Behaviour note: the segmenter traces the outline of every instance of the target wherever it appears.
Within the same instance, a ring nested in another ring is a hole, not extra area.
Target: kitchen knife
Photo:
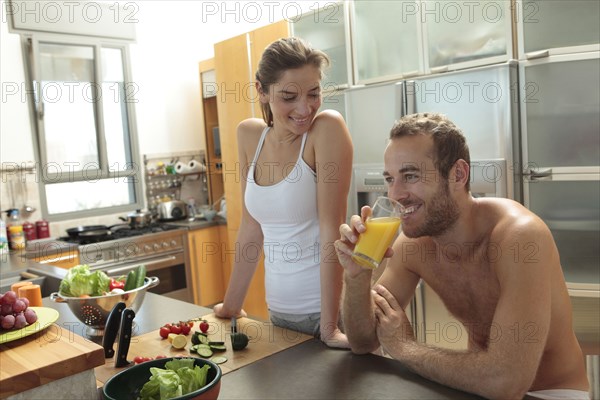
[[[126,304],[123,302],[119,302],[114,306],[109,315],[106,322],[102,344],[103,349],[104,347],[105,358],[111,358],[115,354],[113,347],[115,339],[116,339],[121,320],[122,312],[126,307]]]
[[[237,321],[236,317],[232,317],[231,320],[231,333],[237,333]]]
[[[131,363],[127,360],[127,356],[130,344],[132,332],[132,326],[133,320],[135,316],[135,312],[131,308],[126,308],[122,313],[122,315],[119,333],[119,338],[117,352],[117,356],[115,359],[115,367],[121,367],[129,365]]]

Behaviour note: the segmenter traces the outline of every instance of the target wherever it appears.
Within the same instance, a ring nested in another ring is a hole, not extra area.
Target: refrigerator
[[[562,268],[571,296],[600,297],[600,60],[598,51],[554,56],[520,62],[521,113],[523,166],[520,174],[523,184],[524,204],[543,219],[552,232],[560,254]]]
[[[352,88],[345,91],[346,117],[354,145],[353,188],[349,193],[348,208],[353,215],[362,206],[364,201],[385,192],[385,185],[381,176],[377,181],[377,172],[383,170],[383,153],[389,139],[389,133],[395,121],[405,114],[435,112],[447,115],[465,134],[471,157],[471,188],[474,196],[487,196],[506,197],[522,201],[522,188],[520,164],[520,135],[518,89],[518,62],[512,60],[504,63],[441,74],[436,74],[413,79]],[[439,297],[421,281],[410,307],[411,320],[420,341],[455,349],[466,348],[466,335],[457,335],[456,340],[445,343],[438,342],[441,336],[448,337],[453,335],[431,335],[439,327],[454,327],[460,330],[458,321],[443,311]]]
[[[489,164],[490,168],[483,168],[488,181],[498,182],[499,190],[495,195],[521,200],[521,181],[514,176],[520,174],[520,156],[519,146],[520,134],[518,100],[518,63],[512,60],[506,63],[441,74],[436,74],[416,79],[351,88],[345,91],[346,118],[355,148],[354,161],[355,167],[372,164],[382,163],[384,150],[388,140],[390,131],[395,121],[405,114],[425,112],[436,112],[446,114],[465,134],[470,150],[472,163],[480,168]],[[472,169],[473,180],[478,178]]]

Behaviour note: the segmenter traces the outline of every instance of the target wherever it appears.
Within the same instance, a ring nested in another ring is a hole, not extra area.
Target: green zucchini
[[[136,284],[135,288],[138,288],[144,285],[146,276],[146,268],[144,265],[140,265],[137,269],[136,274]]]
[[[127,278],[125,283],[124,290],[126,292],[132,290],[136,288],[137,279],[135,270],[132,270],[128,273]]]

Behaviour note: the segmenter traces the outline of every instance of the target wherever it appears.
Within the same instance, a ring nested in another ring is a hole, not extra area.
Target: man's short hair
[[[450,120],[444,115],[436,113],[419,113],[415,114],[407,115],[396,121],[390,133],[390,140],[413,135],[431,135],[434,143],[433,153],[433,159],[434,165],[444,179],[448,179],[451,168],[453,167],[457,160],[462,159],[470,165],[470,158],[469,149],[464,135],[460,129]],[[469,191],[471,187],[468,180],[465,188]]]

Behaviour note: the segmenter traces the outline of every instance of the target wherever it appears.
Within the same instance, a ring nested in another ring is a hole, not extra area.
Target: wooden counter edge
[[[61,345],[75,344],[85,350],[75,356],[52,363],[43,364],[43,354],[35,354],[36,359],[42,362],[41,366],[25,371],[21,371],[12,376],[0,379],[0,400],[43,385],[64,378],[95,368],[105,363],[104,351],[102,347],[72,332],[67,331],[66,336],[67,341],[65,344],[64,330],[54,324],[61,333],[55,343]],[[36,349],[35,342],[39,342],[44,333],[40,332],[34,335],[0,345],[0,362],[3,372],[7,370],[5,363],[11,360],[1,360],[11,351],[19,351],[19,347],[31,352]],[[23,355],[19,355],[20,358],[27,358]],[[55,342],[51,342],[46,345],[51,345]],[[42,344],[36,348],[42,348]]]

